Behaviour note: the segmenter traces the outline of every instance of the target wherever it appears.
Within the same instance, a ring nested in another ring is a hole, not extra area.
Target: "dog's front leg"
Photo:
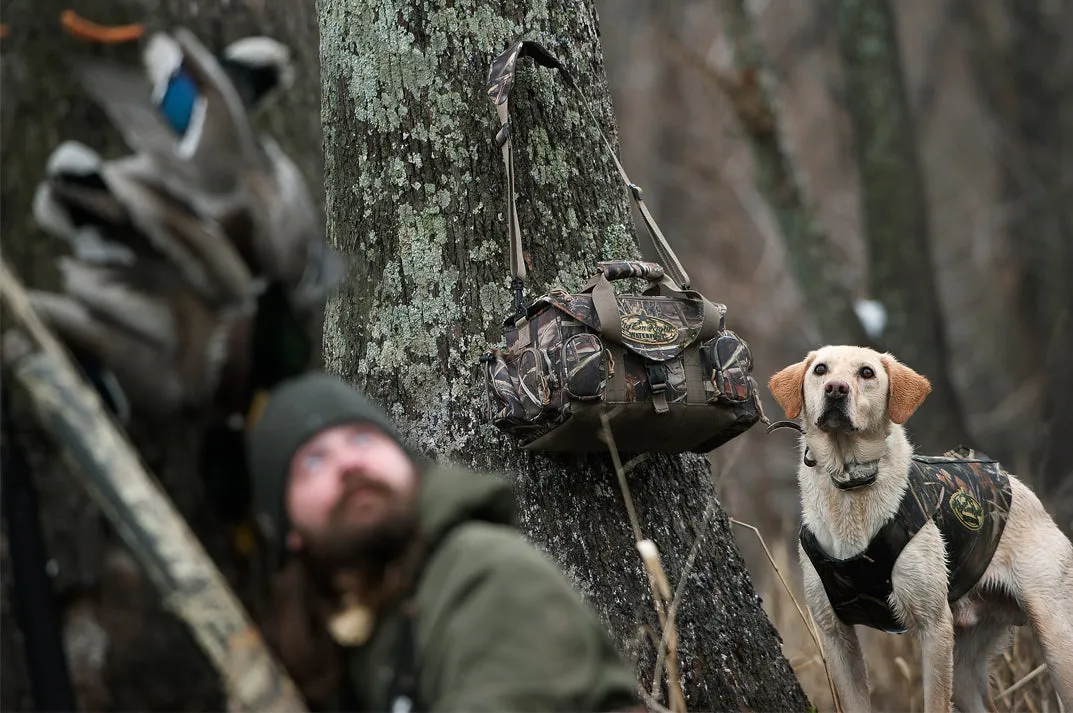
[[[925,704],[924,709],[925,713],[941,713],[951,711],[951,702],[953,690],[953,658],[954,636],[952,615],[948,606],[943,608],[943,613],[925,629],[921,629],[918,636],[921,648]]]
[[[844,624],[837,616],[831,606],[819,577],[810,560],[799,547],[799,555],[807,604],[819,630],[824,649],[824,656],[839,699],[841,710],[847,713],[868,713],[871,709],[867,670],[855,628]]]
[[[921,646],[925,713],[950,713],[953,688],[953,658],[954,640],[953,617],[947,599],[948,587],[945,545],[942,536],[933,522],[928,522],[905,547],[895,563],[892,573],[893,605],[905,625],[915,633]]]

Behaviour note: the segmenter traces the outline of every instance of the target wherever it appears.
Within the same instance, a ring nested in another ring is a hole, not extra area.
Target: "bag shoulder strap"
[[[538,64],[556,70],[576,96],[597,130],[621,177],[638,207],[649,235],[667,275],[683,288],[690,288],[689,276],[666,239],[643,200],[642,189],[631,181],[585,97],[564,65],[536,41],[525,40],[516,42],[494,59],[488,74],[487,90],[499,116],[501,127],[495,138],[501,148],[505,167],[508,212],[507,217],[510,236],[510,264],[514,285],[516,302],[520,303],[521,285],[526,281],[527,275],[523,252],[520,226],[514,195],[514,173],[511,124],[509,110],[509,93],[513,84],[517,61],[522,57],[531,57]]]

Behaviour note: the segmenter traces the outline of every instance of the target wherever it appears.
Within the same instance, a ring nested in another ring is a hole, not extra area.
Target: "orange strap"
[[[140,23],[110,26],[98,24],[81,17],[73,9],[66,9],[61,13],[60,21],[64,28],[72,35],[80,39],[101,44],[117,44],[137,40],[145,33],[144,25]]]
[[[9,26],[6,24],[0,23],[0,38],[3,38],[9,35],[10,30]]]

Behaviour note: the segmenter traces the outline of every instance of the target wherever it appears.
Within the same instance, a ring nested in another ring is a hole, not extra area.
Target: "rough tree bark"
[[[850,115],[861,185],[863,227],[869,255],[869,275],[873,298],[881,302],[887,310],[887,325],[878,343],[931,380],[933,391],[908,426],[922,452],[943,451],[969,441],[963,413],[949,371],[943,315],[936,288],[930,253],[928,207],[912,116],[908,104],[893,13],[889,1],[834,0],[833,13],[846,87],[847,108]]]
[[[659,631],[651,600],[609,457],[551,457],[523,452],[485,422],[486,404],[477,357],[502,338],[497,326],[510,311],[508,256],[501,158],[493,139],[499,124],[484,87],[490,60],[519,35],[536,39],[570,66],[609,133],[614,129],[592,1],[491,4],[442,0],[324,0],[319,4],[328,237],[349,259],[349,279],[328,305],[324,349],[328,369],[362,386],[387,409],[413,444],[440,458],[513,478],[522,504],[522,524],[533,541],[551,555],[601,613],[626,655],[636,656],[639,679],[651,686],[654,647],[643,630]],[[807,704],[751,583],[721,507],[707,524],[699,519],[716,494],[706,461],[699,456],[652,457],[629,473],[643,533],[658,544],[672,582],[677,581],[694,538],[704,537],[679,613],[683,678],[690,710],[804,710]],[[524,60],[512,96],[520,216],[532,266],[531,283],[534,293],[556,283],[577,290],[599,260],[638,254],[626,197],[591,125],[557,76]]]
[[[300,81],[292,95],[265,114],[264,122],[306,174],[316,197],[321,195],[318,67],[315,16],[311,3],[288,3],[272,10],[257,0],[239,0],[225,4],[182,0],[147,3],[98,0],[4,1],[0,12],[10,32],[2,41],[2,119],[0,133],[4,166],[0,174],[0,229],[5,257],[29,286],[55,287],[54,257],[65,249],[62,242],[35,228],[31,212],[32,197],[50,152],[64,139],[80,139],[112,158],[127,152],[103,115],[66,73],[62,59],[70,53],[102,54],[126,61],[138,62],[135,44],[104,48],[87,45],[66,35],[59,24],[61,10],[71,7],[86,18],[103,23],[145,22],[150,28],[185,24],[213,48],[252,33],[269,33],[293,47]],[[184,626],[161,609],[146,579],[115,555],[119,542],[44,435],[34,430],[32,418],[19,417],[39,493],[46,542],[55,565],[55,586],[64,596],[68,653],[83,710],[225,710],[217,675]],[[223,571],[232,577],[235,563],[226,561],[223,530],[207,508],[196,471],[197,424],[148,422],[134,414],[132,432],[136,446]],[[12,543],[5,538],[2,621],[0,625],[0,709],[32,710],[19,631],[9,605],[12,581],[5,564]]]

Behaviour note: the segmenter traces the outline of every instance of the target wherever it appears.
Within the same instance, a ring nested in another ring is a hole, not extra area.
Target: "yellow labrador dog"
[[[992,710],[988,690],[988,660],[1008,643],[1012,626],[1030,624],[1039,640],[1056,690],[1066,710],[1073,711],[1073,545],[1057,527],[1033,492],[989,457],[962,448],[939,457],[916,456],[902,426],[931,391],[928,380],[888,354],[853,346],[825,346],[770,377],[769,388],[789,419],[801,418],[801,423],[779,422],[801,430],[802,463],[797,473],[803,512],[799,551],[808,605],[821,631],[831,672],[844,712],[870,711],[869,685],[855,626],[864,625],[891,632],[913,632],[922,649],[925,712],[950,711],[952,702],[962,712]]]

